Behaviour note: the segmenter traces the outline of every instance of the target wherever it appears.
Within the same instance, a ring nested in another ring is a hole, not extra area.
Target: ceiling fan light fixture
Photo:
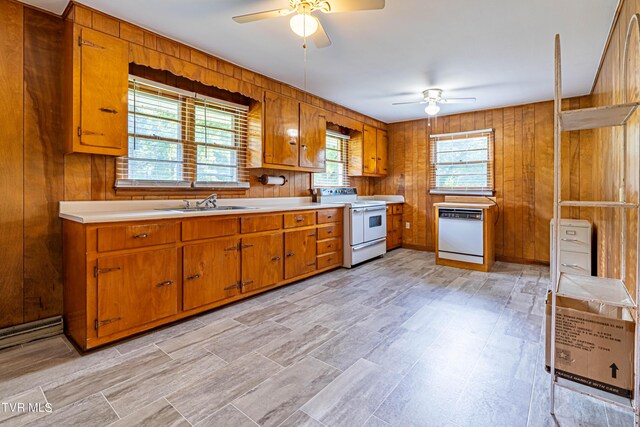
[[[428,115],[433,116],[437,114],[440,110],[440,107],[434,102],[432,101],[431,100],[425,109],[425,113]]]
[[[314,34],[318,29],[319,25],[317,19],[309,14],[303,13],[298,13],[290,19],[290,26],[292,31],[296,34],[301,37],[308,37]]]

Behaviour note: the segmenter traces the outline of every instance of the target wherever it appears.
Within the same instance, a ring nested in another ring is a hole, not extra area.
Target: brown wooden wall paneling
[[[63,197],[63,125],[61,104],[62,94],[61,79],[63,64],[59,49],[63,42],[63,23],[59,18],[28,8],[24,8],[24,204],[24,321],[27,322],[60,314],[62,310],[62,250],[61,225],[58,216],[58,203]]]

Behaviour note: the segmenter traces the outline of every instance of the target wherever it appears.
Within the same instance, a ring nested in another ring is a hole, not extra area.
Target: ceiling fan
[[[331,42],[317,17],[313,16],[312,13],[319,10],[325,13],[334,13],[354,11],[383,9],[385,6],[385,0],[289,0],[290,9],[278,9],[232,17],[234,21],[240,23],[246,23],[266,19],[275,18],[293,15],[290,21],[290,26],[292,31],[301,37],[310,37],[314,43],[318,48],[322,48],[330,46]]]
[[[428,104],[424,111],[429,115],[436,115],[440,110],[440,106],[437,104],[453,104],[474,103],[477,98],[442,98],[442,89],[428,89],[423,92],[423,101],[417,101],[393,103],[392,105],[421,104]]]

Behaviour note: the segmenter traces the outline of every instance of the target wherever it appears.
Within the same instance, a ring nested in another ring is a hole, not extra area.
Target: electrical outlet
[[[412,228],[411,227],[411,223],[410,222],[406,222],[405,224],[405,228],[408,229]]]

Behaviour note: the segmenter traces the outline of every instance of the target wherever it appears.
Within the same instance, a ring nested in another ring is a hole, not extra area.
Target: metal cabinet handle
[[[254,281],[253,280],[249,280],[241,283],[241,287],[247,285],[254,283]]]
[[[202,276],[199,274],[196,274],[192,275],[186,278],[186,280],[193,280],[198,279]]]
[[[291,252],[289,253],[288,254],[287,252],[286,257],[291,257],[295,255],[295,253]]]
[[[277,257],[274,257],[270,260],[273,261],[277,261],[281,260],[281,257],[279,256],[275,256]]]
[[[136,239],[144,239],[149,237],[150,235],[146,233],[140,233],[142,234],[134,235],[133,238]]]
[[[169,280],[170,281],[166,281],[158,284],[155,286],[159,288],[162,287],[169,286],[173,284],[173,281]]]
[[[332,248],[333,246],[333,244],[329,244],[328,243],[327,248]]]
[[[312,263],[307,263],[307,266],[315,266],[316,264],[316,262],[310,262]]]
[[[235,251],[239,249],[239,246],[231,246],[233,247],[228,247],[223,250],[225,251]]]
[[[297,142],[294,140],[290,140],[289,143],[291,145],[297,145]]]
[[[100,111],[105,113],[116,114],[118,113],[117,110],[109,108],[104,108],[104,107],[99,109]]]
[[[375,160],[375,157],[371,157],[371,160]]]
[[[333,234],[333,230],[327,230],[327,234]]]
[[[311,233],[313,234],[309,234],[308,237],[316,237],[316,233]]]
[[[573,242],[580,242],[580,240],[579,239],[569,238],[561,238],[562,241]]]
[[[303,145],[305,144],[301,145],[302,149],[306,151],[307,149],[307,145]]]
[[[562,263],[561,266],[572,268],[583,269],[580,265],[576,264],[570,264]]]
[[[304,221],[304,217],[296,217],[296,222],[300,222]]]
[[[254,246],[253,244],[244,244],[240,247],[243,249],[250,248]]]
[[[331,219],[334,217],[332,215],[328,215],[327,218],[327,219]]]
[[[237,282],[232,285],[224,288],[224,290],[229,290],[239,288],[242,286],[241,282]]]

